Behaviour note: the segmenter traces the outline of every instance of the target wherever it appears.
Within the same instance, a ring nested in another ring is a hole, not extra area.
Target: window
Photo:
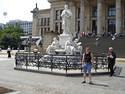
[[[47,18],[47,26],[49,26],[50,20],[51,19]]]
[[[46,26],[46,18],[44,18],[44,26]]]
[[[58,23],[55,23],[55,31],[58,32]]]
[[[58,12],[56,9],[56,14],[55,18],[57,21],[58,17],[57,18],[58,14],[57,12]]]
[[[77,25],[78,31],[79,33],[80,29],[80,21],[78,21],[78,27]]]
[[[124,18],[125,16],[125,3],[124,6],[124,10],[123,8],[124,12]]]
[[[56,10],[56,20],[59,20],[60,18],[60,11],[58,10]]]
[[[80,8],[78,8],[77,11],[77,17],[80,18]]]
[[[43,18],[41,18],[41,26],[43,26]]]
[[[50,31],[50,28],[48,28],[48,31]]]
[[[116,30],[116,20],[114,19],[108,19],[108,33],[111,34],[115,34]]]
[[[43,28],[41,28],[41,32],[43,32]]]
[[[92,17],[97,17],[97,7],[93,7],[92,10]]]
[[[45,33],[46,32],[46,28],[44,28]]]
[[[61,20],[62,19],[61,16],[63,10],[56,10],[56,14],[55,19],[57,20]]]
[[[60,20],[62,20],[62,19],[61,15],[63,10],[60,10]]]
[[[60,10],[56,10],[55,13],[56,13],[55,16],[56,16],[55,19],[55,32],[60,33],[62,32],[62,19],[61,21],[62,17],[61,16],[63,9],[58,9]]]
[[[41,28],[41,36],[43,36],[43,28]]]
[[[109,6],[108,9],[108,16],[116,16],[116,10],[115,6]]]
[[[60,33],[62,33],[62,23],[60,21]]]

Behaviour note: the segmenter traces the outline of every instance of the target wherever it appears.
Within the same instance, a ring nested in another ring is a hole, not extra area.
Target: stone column
[[[54,31],[54,22],[55,18],[53,17],[55,17],[54,12],[54,8],[52,6],[50,13],[50,31]]]
[[[75,27],[76,29],[76,17],[75,12],[76,14],[76,8],[74,2],[70,2],[70,7],[72,14],[72,18],[71,16],[72,21],[71,22],[71,26],[72,26],[70,30],[72,31],[70,31],[72,34],[74,38],[76,34]]]
[[[38,33],[38,29],[37,31],[38,27],[38,24],[37,26],[38,22],[38,18],[36,17],[33,18],[32,31],[32,35],[34,36],[38,36],[39,34]]]
[[[97,0],[97,35],[100,36],[101,36],[103,32],[102,33],[103,29],[102,26],[103,28],[102,24],[103,18],[102,10],[102,6],[103,2],[102,4],[103,0]]]
[[[116,0],[116,33],[119,34],[121,32],[122,28],[122,23],[121,25],[122,21],[122,17],[121,6],[121,0]]]
[[[32,31],[32,36],[39,36],[38,27],[38,18],[39,14],[38,16],[39,8],[37,7],[37,3],[36,2],[36,7],[33,9],[34,10],[30,12],[33,13],[33,18]]]
[[[80,32],[85,32],[85,23],[84,25],[85,21],[85,0],[79,0],[81,1],[80,4]]]

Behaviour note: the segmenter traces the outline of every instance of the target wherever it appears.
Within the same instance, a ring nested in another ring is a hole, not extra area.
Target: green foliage
[[[3,30],[0,31],[0,46],[5,49],[7,49],[9,45],[11,48],[17,49],[15,48],[18,48],[21,42],[20,37],[22,33],[22,29],[18,26],[15,26],[10,25],[6,26]]]

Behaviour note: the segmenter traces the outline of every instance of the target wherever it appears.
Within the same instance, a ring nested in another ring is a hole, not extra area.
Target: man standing
[[[109,47],[108,54],[108,68],[110,71],[110,75],[111,77],[114,73],[114,70],[113,70],[115,63],[116,57],[116,53],[114,52],[112,47]]]

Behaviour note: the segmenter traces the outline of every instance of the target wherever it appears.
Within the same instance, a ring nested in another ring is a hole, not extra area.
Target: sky
[[[15,20],[20,19],[18,20],[32,21],[33,17],[32,19],[32,13],[29,11],[32,11],[35,7],[37,2],[37,5],[40,10],[41,9],[45,9],[50,8],[50,2],[49,4],[48,0],[0,0],[0,23],[5,23],[9,21],[10,20]]]

